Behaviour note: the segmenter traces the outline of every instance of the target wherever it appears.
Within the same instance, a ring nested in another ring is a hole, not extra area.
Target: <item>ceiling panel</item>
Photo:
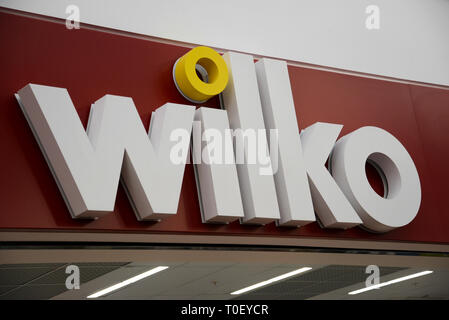
[[[99,299],[172,299],[215,300],[228,299],[245,300],[249,299],[264,300],[337,299],[449,299],[449,271],[436,270],[433,274],[355,296],[349,296],[347,292],[364,287],[365,279],[369,276],[365,272],[365,266],[331,265],[326,266],[310,265],[313,269],[309,271],[238,296],[232,296],[231,292],[297,269],[306,265],[281,265],[273,263],[167,263],[168,269],[123,288]],[[81,279],[81,290],[70,290],[65,289],[65,268],[66,264],[38,264],[0,265],[0,299],[48,299],[56,297],[64,299],[84,299],[90,294],[153,268],[156,264],[136,263],[76,263],[80,267]],[[422,270],[394,267],[380,267],[382,282]]]
[[[360,282],[364,282],[368,276],[365,272],[365,266],[351,266],[331,265],[316,270],[312,270],[308,272],[270,285],[241,295],[235,298],[237,300],[250,300],[255,299],[259,300],[284,299],[306,299],[320,294],[349,286]],[[382,267],[380,269],[381,276],[402,270],[404,268]]]
[[[63,264],[61,263],[52,263],[50,264],[16,264],[0,265],[0,300],[19,299],[17,300],[28,299],[49,299],[66,291],[65,281],[69,275],[65,273],[66,266],[70,265],[70,263]],[[80,283],[85,283],[119,268],[128,263],[118,262],[107,263],[100,262],[98,263],[76,263],[80,270]]]

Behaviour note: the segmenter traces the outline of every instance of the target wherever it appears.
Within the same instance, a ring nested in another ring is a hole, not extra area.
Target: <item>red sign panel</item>
[[[72,219],[36,141],[14,96],[17,91],[29,83],[67,88],[82,122],[86,126],[91,104],[106,94],[111,94],[132,97],[144,124],[148,128],[151,112],[167,102],[184,104],[189,103],[177,92],[172,77],[172,68],[175,61],[190,49],[182,47],[87,29],[67,30],[64,25],[0,12],[0,38],[3,46],[0,52],[0,137],[2,152],[0,159],[1,197],[0,229],[37,229],[66,230],[211,234],[222,235],[251,235],[301,237],[322,237],[344,239],[386,240],[449,243],[449,213],[446,197],[449,170],[446,162],[449,157],[449,90],[379,80],[291,66],[289,72],[299,126],[304,128],[318,121],[343,124],[342,136],[363,126],[376,126],[386,130],[398,138],[412,156],[420,176],[422,191],[421,208],[416,218],[408,225],[384,234],[373,234],[356,227],[345,231],[339,230],[321,229],[316,222],[300,228],[276,227],[274,223],[263,226],[242,225],[237,221],[228,225],[202,224],[192,165],[187,165],[177,214],[160,222],[138,222],[123,189],[119,188],[114,212],[94,221]],[[216,97],[204,104],[209,107],[219,107]]]

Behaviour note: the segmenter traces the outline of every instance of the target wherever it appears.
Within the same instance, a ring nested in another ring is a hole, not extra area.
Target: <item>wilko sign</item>
[[[404,146],[391,133],[376,127],[362,127],[337,140],[343,125],[318,122],[299,132],[286,62],[264,58],[255,63],[251,55],[228,52],[222,56],[208,47],[197,47],[178,59],[173,69],[173,77],[180,94],[197,105],[220,93],[223,109],[167,103],[153,112],[149,130],[145,130],[132,99],[128,97],[106,95],[92,104],[86,133],[66,89],[32,84],[28,84],[18,92],[17,98],[41,148],[73,218],[97,218],[113,211],[119,179],[123,184],[138,220],[158,220],[177,213],[185,165],[189,158],[189,147],[192,140],[191,156],[195,167],[204,223],[227,223],[240,219],[241,223],[262,224],[277,221],[279,226],[303,226],[316,220],[315,213],[324,227],[346,229],[360,224],[372,232],[384,232],[408,224],[417,214],[421,201],[421,189],[419,177],[414,163]],[[372,162],[383,178],[385,194],[381,197],[373,190],[366,176],[365,167],[367,161]]]

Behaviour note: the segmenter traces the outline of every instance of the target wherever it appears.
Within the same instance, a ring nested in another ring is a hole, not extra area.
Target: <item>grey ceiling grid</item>
[[[65,267],[70,264],[4,264],[0,266],[0,300],[6,300],[15,299],[19,300],[32,299],[49,299],[67,290],[65,286],[65,281],[68,276],[65,272]],[[115,262],[108,263],[100,262],[98,263],[72,263],[80,267],[80,280],[81,284],[85,283],[128,264],[129,263]]]
[[[335,290],[341,288],[364,282],[368,276],[365,272],[365,267],[361,266],[353,266],[332,265],[308,272],[262,288],[250,292],[237,297],[233,300],[300,300],[305,299]],[[380,277],[396,272],[407,268],[389,267],[380,267]]]

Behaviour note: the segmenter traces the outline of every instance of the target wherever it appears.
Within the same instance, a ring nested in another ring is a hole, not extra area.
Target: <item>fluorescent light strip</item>
[[[353,295],[357,294],[371,290],[380,288],[389,285],[407,280],[418,277],[433,273],[433,271],[427,271],[429,270],[413,274],[395,279],[382,283],[380,283],[376,285],[368,286],[368,287],[349,292],[348,295]]]
[[[136,282],[152,275],[164,270],[168,268],[168,266],[159,266],[140,274],[126,280],[118,283],[88,296],[86,297],[89,298],[97,298],[104,295],[128,285]]]
[[[298,269],[279,276],[261,282],[233,292],[232,291],[231,295],[238,295],[258,288],[278,281],[285,279],[304,272],[311,270],[312,268],[308,267],[304,267],[299,269]]]

